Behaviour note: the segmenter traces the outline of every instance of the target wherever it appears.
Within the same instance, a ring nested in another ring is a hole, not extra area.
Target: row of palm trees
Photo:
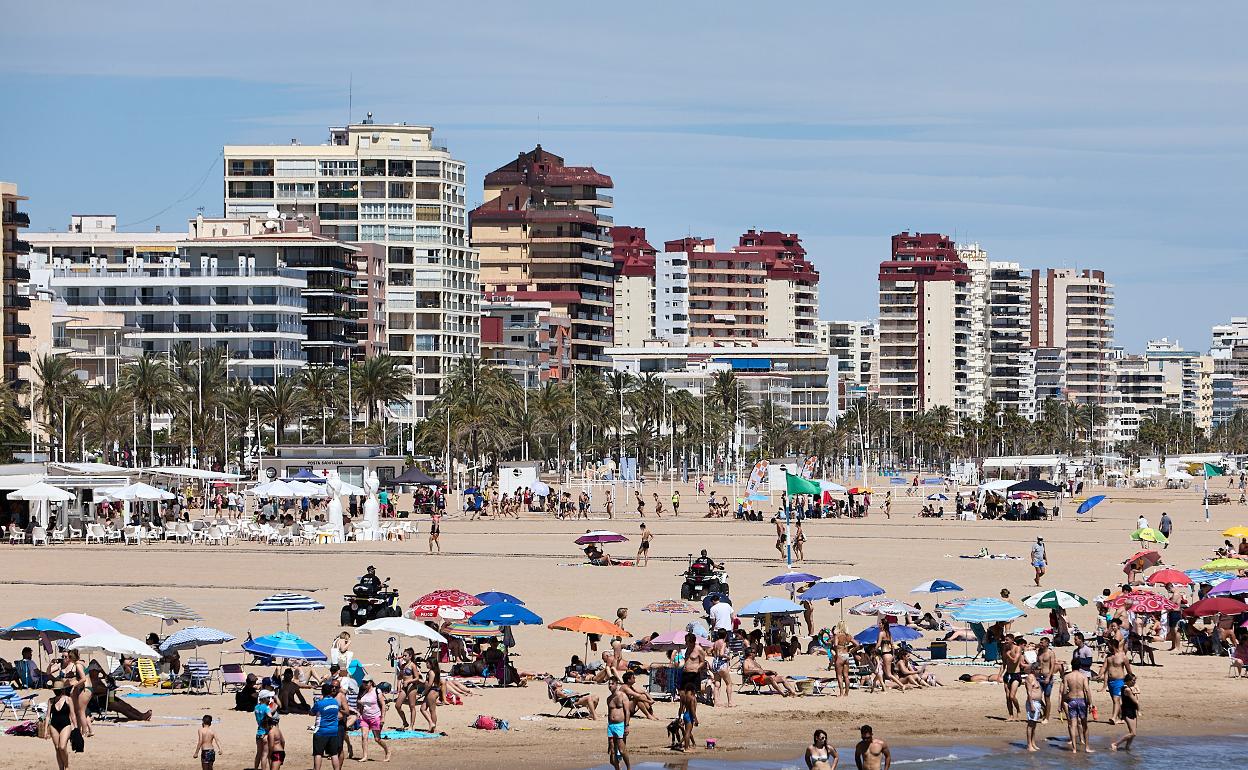
[[[1096,428],[1108,422],[1105,408],[1047,400],[1033,422],[1013,408],[990,402],[979,419],[957,419],[951,409],[940,407],[902,419],[893,416],[874,398],[858,399],[836,424],[795,425],[786,406],[753,395],[733,371],[714,372],[704,395],[670,387],[659,376],[581,368],[568,380],[525,390],[507,371],[475,357],[459,358],[417,426],[397,419],[391,408],[412,393],[411,374],[395,357],[382,355],[354,363],[349,370],[313,366],[266,387],[228,377],[223,352],[181,343],[167,355],[147,354],[122,368],[114,384],[85,387],[67,357],[46,355],[37,360],[33,403],[40,444],[60,460],[89,456],[138,462],[194,462],[205,467],[243,466],[248,455],[277,443],[376,443],[401,453],[440,458],[448,454],[481,468],[506,460],[532,459],[562,468],[593,459],[635,456],[642,468],[703,468],[742,464],[756,456],[814,455],[823,463],[942,468],[952,459],[1004,454],[1101,452],[1115,449],[1096,443]],[[1204,450],[1248,451],[1248,421],[1238,416],[1209,435],[1190,425],[1190,418],[1161,411],[1145,416],[1137,441],[1122,449],[1134,454]],[[0,439],[11,450],[28,442],[27,422],[10,393],[0,404]]]

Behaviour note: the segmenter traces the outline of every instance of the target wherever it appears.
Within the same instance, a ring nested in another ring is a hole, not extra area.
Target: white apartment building
[[[613,241],[612,256],[616,268],[614,299],[614,342],[619,347],[641,346],[648,340],[661,339],[679,347],[689,343],[689,276],[687,255],[681,251],[657,251],[646,239],[644,228],[618,226],[610,229]]]
[[[1184,350],[1178,342],[1163,338],[1149,341],[1146,348],[1145,356],[1151,368],[1163,373],[1165,382],[1165,408],[1190,416],[1198,428],[1207,431],[1213,427],[1213,379],[1215,364],[1212,356],[1193,351]]]
[[[957,245],[958,258],[966,265],[970,278],[967,284],[968,293],[969,323],[966,363],[966,388],[963,408],[958,417],[982,417],[987,396],[989,367],[988,344],[989,340],[988,327],[990,314],[989,297],[989,283],[990,265],[987,252],[977,243]]]
[[[414,405],[391,405],[391,412],[402,421],[422,418],[455,359],[479,354],[480,290],[478,256],[468,243],[465,203],[465,165],[434,141],[432,127],[374,123],[371,115],[362,123],[330,129],[326,145],[225,145],[224,207],[227,216],[263,215],[274,209],[291,219],[319,216],[323,234],[341,241],[376,243],[386,247],[386,308],[388,352],[412,367],[417,386]]]
[[[1030,346],[1030,275],[1015,262],[990,262],[987,271],[985,341],[985,398],[995,402],[1002,408],[1014,408],[1026,419],[1036,419],[1036,387],[1035,352]]]
[[[1106,282],[1104,271],[1065,269],[1031,270],[1031,347],[1060,347],[1066,350],[1066,372],[1065,395],[1069,400],[1079,403],[1103,403],[1113,396],[1114,376],[1111,358],[1114,330],[1112,285]]]
[[[838,410],[842,414],[853,401],[867,396],[873,390],[874,360],[876,352],[876,333],[874,321],[819,321],[818,330],[818,347],[830,357],[835,358],[839,397]]]

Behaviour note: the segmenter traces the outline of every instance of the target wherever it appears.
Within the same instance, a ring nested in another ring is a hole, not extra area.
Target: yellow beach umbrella
[[[1248,569],[1248,562],[1242,559],[1228,558],[1217,558],[1202,565],[1201,569],[1207,571],[1235,571]]]
[[[1231,537],[1248,538],[1248,526],[1235,526],[1224,531],[1222,535],[1226,537]]]
[[[1151,528],[1143,528],[1135,531],[1130,535],[1133,540],[1163,544],[1168,542],[1166,536],[1158,530]]]

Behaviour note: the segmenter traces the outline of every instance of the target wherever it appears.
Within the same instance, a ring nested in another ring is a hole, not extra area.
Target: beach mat
[[[126,699],[141,698],[170,697],[173,693],[143,693],[130,692],[117,696]]]
[[[442,737],[441,735],[419,730],[386,730],[382,732],[382,738],[388,740],[419,739],[433,739]],[[349,733],[353,736],[360,736],[359,730]]]

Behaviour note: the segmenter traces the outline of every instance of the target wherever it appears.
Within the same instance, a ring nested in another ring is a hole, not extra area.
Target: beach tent
[[[1063,489],[1052,483],[1037,479],[1032,481],[1031,479],[1017,482],[1008,487],[1008,491],[1012,493],[1017,492],[1031,492],[1057,494]]]
[[[433,487],[442,486],[442,482],[428,475],[417,467],[413,466],[398,476],[386,482],[385,486],[409,485],[428,486]]]

